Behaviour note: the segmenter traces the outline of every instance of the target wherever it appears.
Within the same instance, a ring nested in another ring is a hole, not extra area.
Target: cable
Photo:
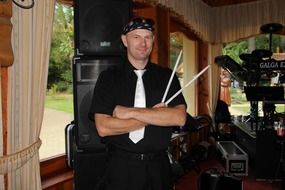
[[[14,0],[11,1],[19,7],[25,9],[30,9],[34,7],[34,0],[31,1],[33,2],[29,5],[22,5],[17,2]],[[21,0],[24,1],[26,0]]]

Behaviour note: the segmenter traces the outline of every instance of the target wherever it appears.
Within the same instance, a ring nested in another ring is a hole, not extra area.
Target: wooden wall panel
[[[206,72],[198,78],[198,95],[199,93],[198,100],[198,115],[205,114],[209,114],[209,110],[207,106],[207,104],[209,100],[209,90],[210,90],[208,85],[209,83],[209,79],[208,72]],[[205,68],[208,64],[208,45],[207,43],[202,41],[198,41],[198,67],[199,71],[200,71]]]
[[[10,20],[12,16],[12,4],[11,0],[8,0],[4,1],[0,1],[0,47],[0,65],[3,66],[8,66],[12,65],[13,61],[13,54],[11,42],[11,37],[12,25]]]

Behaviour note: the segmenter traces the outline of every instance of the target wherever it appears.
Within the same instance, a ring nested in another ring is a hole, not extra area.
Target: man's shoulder
[[[169,68],[164,66],[158,65],[160,64],[152,63],[151,61],[150,66],[153,71],[161,72],[165,72],[168,73],[173,71]]]
[[[115,76],[120,73],[122,72],[123,68],[122,69],[122,64],[117,64],[115,65],[109,66],[109,67],[102,71],[101,72],[100,74],[104,76],[108,76],[110,77]]]

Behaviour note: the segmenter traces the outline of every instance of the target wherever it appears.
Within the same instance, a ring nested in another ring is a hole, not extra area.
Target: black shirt
[[[126,63],[119,65],[119,66],[102,71],[97,81],[94,89],[94,93],[90,111],[92,114],[97,113],[112,115],[114,108],[118,105],[129,107],[133,107],[137,76],[134,72],[134,68],[127,60]],[[140,153],[155,152],[167,149],[171,138],[172,131],[172,127],[146,126],[145,131],[144,138],[135,144],[129,138],[129,133],[105,137],[106,143],[128,151]],[[172,72],[169,68],[164,68],[150,62],[145,67],[146,70],[143,76],[146,100],[146,107],[152,107],[161,102],[170,77]],[[167,100],[181,88],[178,78],[174,76],[173,80],[166,99]],[[167,105],[170,107],[182,104],[186,104],[185,100],[182,94],[180,94]]]

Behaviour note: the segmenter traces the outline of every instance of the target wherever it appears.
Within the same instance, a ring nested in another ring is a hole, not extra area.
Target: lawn
[[[69,113],[73,113],[73,94],[54,94],[52,95],[47,95],[45,101],[45,107],[48,108],[54,109],[60,111],[68,112]]]

